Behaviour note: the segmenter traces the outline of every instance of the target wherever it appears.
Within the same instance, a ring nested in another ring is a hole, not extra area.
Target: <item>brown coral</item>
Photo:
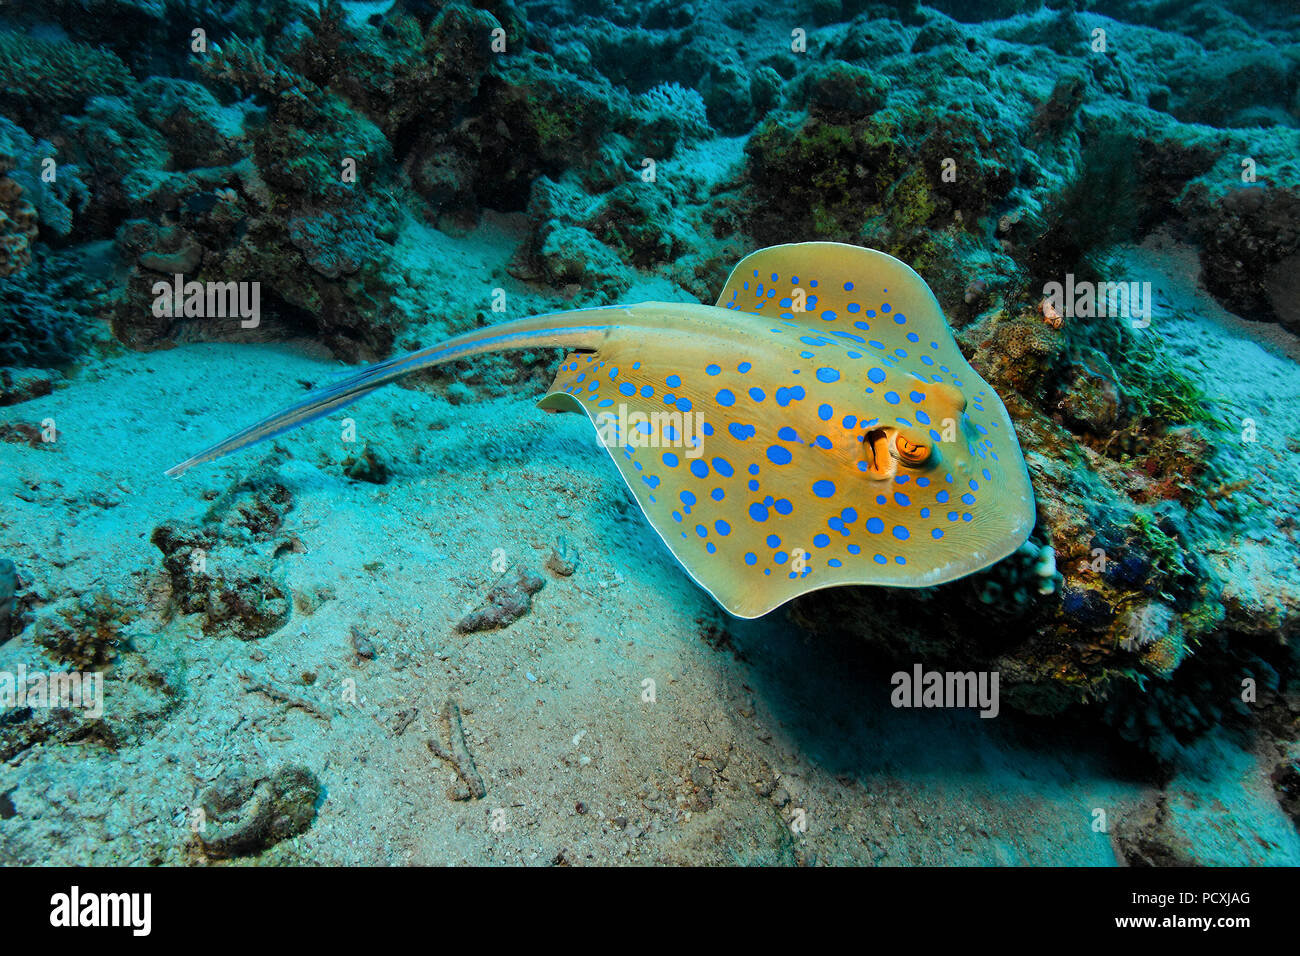
[[[6,277],[23,271],[31,263],[31,244],[38,233],[36,208],[24,197],[21,185],[6,175],[0,178],[0,277]],[[0,156],[0,172],[7,173],[13,166],[12,159]]]

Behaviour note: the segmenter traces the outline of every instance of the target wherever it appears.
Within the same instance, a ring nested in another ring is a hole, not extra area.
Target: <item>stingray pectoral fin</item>
[[[646,517],[690,576],[736,617],[756,617],[806,592],[849,583],[925,588],[985,568],[1017,548],[1034,527],[1035,509],[1027,471],[1005,406],[962,356],[929,289],[910,267],[885,254],[840,244],[810,243],[762,250],[739,264],[718,307],[683,308],[655,302],[637,307],[638,327],[633,334],[613,334],[591,354],[571,354],[559,371],[547,403],[578,403],[587,412]]]

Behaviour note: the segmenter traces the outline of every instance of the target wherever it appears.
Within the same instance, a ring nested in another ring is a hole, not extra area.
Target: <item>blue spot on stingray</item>
[[[867,377],[870,381],[876,384],[879,384],[885,382],[886,374],[882,368],[873,368],[868,371]]]
[[[931,532],[932,538],[937,540],[943,537],[944,533],[942,529],[938,528],[934,528]]]
[[[905,507],[910,505],[910,500],[907,495],[900,492],[895,492],[893,496],[896,504]]]
[[[888,403],[893,404],[900,404],[901,399],[897,392],[889,391],[884,394],[883,396]]]
[[[656,476],[649,476],[643,475],[642,480],[651,488],[657,487],[661,480]]]
[[[751,399],[755,402],[762,402],[766,396],[764,391],[758,387],[753,387],[749,389],[748,393]]]
[[[829,367],[823,367],[816,370],[816,376],[819,381],[826,383],[831,383],[839,380],[840,376],[840,372],[836,369]]]
[[[674,452],[667,452],[663,454],[662,459],[665,465],[675,468],[679,463],[679,458]]]
[[[651,424],[648,422],[638,422],[634,427],[635,430],[641,434],[646,435],[650,435],[652,430]]]
[[[824,421],[828,421],[832,418],[834,411],[831,405],[824,403],[818,407],[818,416]]]
[[[748,511],[751,520],[760,523],[766,522],[769,516],[768,509],[765,505],[755,502],[750,505]]]
[[[753,364],[749,362],[741,362],[737,367],[737,371],[743,374],[751,370]]]
[[[675,521],[682,522],[683,518],[682,513],[675,511],[671,513]]]
[[[665,379],[667,385],[672,388],[678,388],[681,384],[680,375],[672,374]]]
[[[812,490],[815,495],[822,498],[827,498],[831,497],[835,494],[836,490],[834,483],[828,480],[823,479],[816,482],[812,485]]]
[[[879,534],[883,532],[884,528],[884,522],[878,517],[871,517],[866,523],[866,527],[869,532],[875,534]]]
[[[792,401],[802,400],[806,394],[802,386],[795,386],[793,387],[782,387],[778,388],[775,394],[775,398],[779,406],[785,407]]]
[[[642,397],[648,398],[654,395],[654,390],[652,386],[646,385],[641,388],[640,393]]]
[[[760,483],[756,480],[750,479],[747,484],[749,490],[753,491],[757,491],[760,487]]]
[[[772,534],[766,537],[766,542],[769,547],[776,548],[781,545],[781,541],[780,537],[774,534]]]
[[[924,401],[926,397],[924,393],[914,390],[909,393],[909,398],[915,403],[920,403]]]
[[[941,504],[946,503],[950,497],[948,490],[941,490],[936,496],[936,501]]]
[[[962,502],[968,505],[972,505],[975,504],[976,500],[975,496],[969,493],[965,493],[961,497]]]
[[[817,534],[813,539],[814,546],[820,548],[824,548],[828,546],[830,542],[829,536],[825,534]]]
[[[981,473],[985,480],[991,480],[992,476],[988,469],[983,469]]]
[[[687,511],[692,506],[696,504],[697,499],[693,492],[687,490],[681,492],[679,496],[680,500],[687,506]]]
[[[683,396],[677,398],[676,405],[677,409],[684,413],[690,411],[693,406],[691,400]]]
[[[767,452],[767,456],[774,464],[783,465],[789,464],[792,460],[792,456],[789,450],[780,445],[773,445],[768,447]]]
[[[726,459],[721,457],[713,457],[712,462],[713,467],[722,477],[731,477],[734,473],[734,469],[730,462]]]
[[[875,554],[873,560],[878,564],[883,565],[887,563],[886,557],[882,554]]]
[[[826,321],[834,321],[837,317],[836,313],[831,310],[824,310],[821,314],[821,318]]]
[[[720,366],[716,364],[709,364],[705,370],[707,375],[714,376],[720,374],[721,370]]]
[[[715,397],[718,404],[727,407],[733,406],[735,401],[734,393],[728,389],[721,389]]]
[[[625,382],[619,386],[619,392],[624,395],[629,397],[634,395],[636,391],[635,386],[630,383]]]
[[[745,554],[744,558],[746,565],[755,565],[757,561],[757,557],[754,553],[750,552]]]
[[[719,519],[715,523],[715,530],[719,535],[724,537],[729,535],[731,531],[731,526],[724,520]]]
[[[697,459],[691,463],[690,468],[691,474],[700,479],[707,477],[708,473],[708,466],[702,461]]]
[[[732,437],[740,442],[748,439],[756,434],[756,430],[754,426],[733,422],[728,425],[728,430]]]
[[[795,429],[789,426],[783,426],[778,432],[778,437],[784,441],[798,441],[798,435]]]
[[[892,528],[892,533],[895,538],[899,540],[907,540],[910,536],[910,532],[906,527],[899,525]]]
[[[720,488],[715,488],[709,492],[709,497],[716,501],[720,501],[727,496],[727,493]]]
[[[922,410],[917,410],[915,414],[917,421],[925,425],[930,425],[931,420],[927,413]]]
[[[777,499],[772,507],[781,515],[789,515],[793,510],[793,504],[787,499]]]
[[[777,564],[784,564],[788,560],[788,556],[784,551],[775,553],[773,560]]]

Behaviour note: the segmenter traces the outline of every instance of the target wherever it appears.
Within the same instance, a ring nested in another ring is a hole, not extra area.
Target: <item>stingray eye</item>
[[[907,466],[917,466],[922,464],[929,458],[931,449],[927,446],[918,444],[912,442],[900,434],[896,438],[895,446],[899,459]]]

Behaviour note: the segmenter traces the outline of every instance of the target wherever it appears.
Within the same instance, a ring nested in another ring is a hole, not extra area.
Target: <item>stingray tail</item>
[[[168,477],[178,477],[189,469],[276,436],[347,406],[381,387],[416,371],[454,360],[498,350],[546,347],[595,349],[612,329],[630,318],[628,307],[617,306],[546,314],[517,320],[462,334],[436,345],[366,367],[347,377],[312,392],[299,402],[244,429],[167,470]]]

